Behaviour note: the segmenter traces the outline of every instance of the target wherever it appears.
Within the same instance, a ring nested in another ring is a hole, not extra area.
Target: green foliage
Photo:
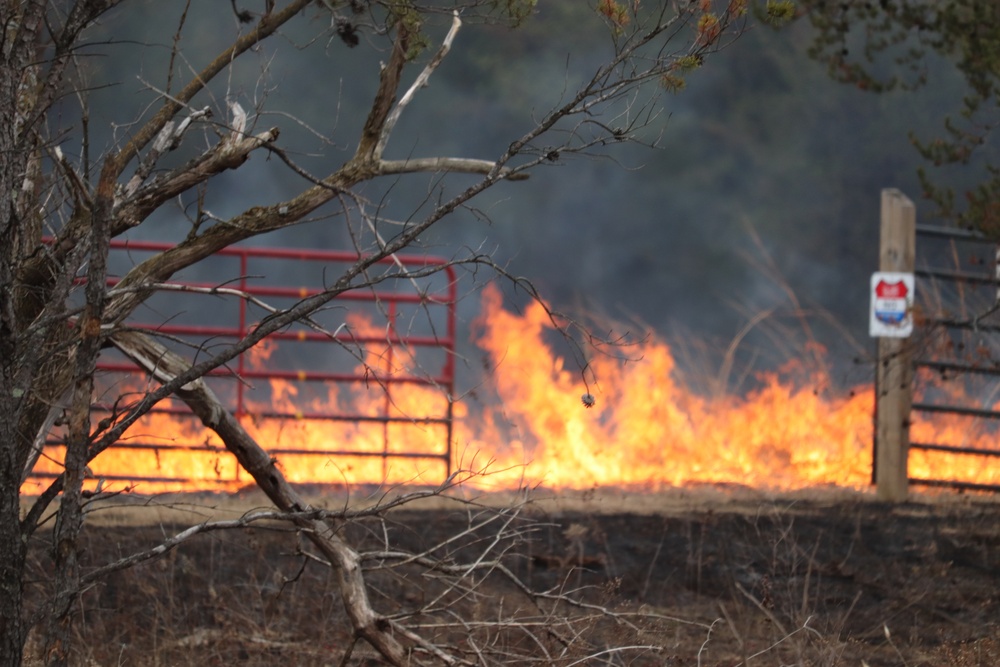
[[[630,21],[630,15],[626,6],[614,0],[599,0],[597,7],[597,11],[609,22],[616,33],[620,32]]]
[[[662,75],[660,79],[660,84],[663,89],[671,93],[677,93],[685,89],[686,85],[686,80],[682,77],[673,73],[667,72]]]
[[[676,65],[681,71],[688,72],[698,68],[703,64],[703,59],[696,55],[687,55],[679,58],[675,61]]]
[[[495,8],[503,12],[505,16],[509,19],[514,27],[520,26],[524,21],[534,13],[537,5],[537,0],[497,0],[493,3]]]
[[[430,46],[430,38],[423,32],[424,17],[420,9],[414,6],[410,0],[397,0],[389,4],[389,25],[396,25],[398,30],[406,30],[409,34],[406,56],[406,60],[414,60]]]
[[[781,26],[786,24],[794,18],[797,10],[794,2],[790,0],[767,0],[762,10],[759,14],[760,18],[765,22],[773,26]]]
[[[968,91],[954,110],[943,118],[943,132],[928,140],[911,133],[912,144],[928,164],[919,174],[926,198],[936,204],[936,214],[961,226],[980,230],[1000,239],[997,207],[1000,200],[1000,178],[996,152],[990,150],[988,137],[1000,121],[1000,4],[994,0],[881,0],[875,3],[864,0],[810,0],[805,3],[810,21],[817,32],[809,55],[825,63],[832,78],[868,91],[882,92],[897,89],[913,89],[926,85],[931,62],[944,59],[962,79]],[[947,169],[978,169],[981,182],[958,195],[944,183]]]
[[[686,85],[686,81],[684,75],[697,69],[703,64],[703,58],[697,55],[686,55],[677,58],[672,64],[660,77],[660,84],[663,89],[671,93],[676,93],[685,89]]]

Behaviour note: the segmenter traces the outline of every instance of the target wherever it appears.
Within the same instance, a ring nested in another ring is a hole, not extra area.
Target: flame
[[[499,291],[486,289],[476,342],[487,356],[498,401],[472,414],[462,402],[451,405],[441,390],[433,385],[379,383],[374,379],[414,372],[414,355],[386,343],[366,346],[362,368],[373,380],[348,392],[339,386],[306,396],[299,382],[271,379],[264,398],[251,400],[241,423],[258,442],[271,450],[290,482],[319,484],[404,483],[438,484],[444,476],[447,425],[419,418],[453,411],[456,420],[451,435],[456,466],[475,468],[489,462],[486,480],[493,488],[542,483],[551,488],[583,489],[598,486],[622,486],[654,490],[696,483],[729,483],[781,490],[827,485],[862,489],[870,484],[874,394],[869,385],[836,392],[825,369],[807,371],[793,361],[780,371],[758,375],[758,388],[746,395],[701,396],[687,388],[668,343],[651,337],[626,358],[598,354],[585,366],[564,360],[549,341],[555,328],[545,308],[534,302],[520,315],[504,309]],[[190,482],[141,482],[139,489],[146,492],[182,489],[235,490],[251,482],[215,436],[178,408],[175,413],[152,413],[128,431],[123,441],[152,443],[144,450],[107,450],[92,463],[93,476],[121,480],[147,477],[174,478]],[[913,450],[909,460],[910,477],[959,480],[1000,485],[1000,466],[984,464],[983,457]],[[986,425],[977,431],[959,417],[915,417],[910,431],[913,441],[943,443],[996,450],[995,435]],[[35,471],[43,475],[60,473],[61,448],[49,446]],[[277,344],[265,341],[248,360],[250,367],[267,367]],[[359,414],[371,420],[334,421],[306,418],[310,414]],[[357,320],[350,323],[355,331],[379,332],[372,324]],[[298,417],[290,419],[265,416],[276,411]],[[378,421],[379,414],[398,417],[401,421]],[[329,455],[329,450],[350,451],[356,455]],[[387,456],[408,451],[409,459]]]
[[[597,356],[590,363],[600,388],[593,409],[581,405],[581,376],[544,344],[543,335],[553,327],[544,308],[536,302],[520,317],[504,310],[495,290],[485,294],[484,330],[478,342],[497,362],[497,390],[520,436],[510,442],[506,456],[496,456],[504,468],[522,461],[549,486],[575,488],[599,485],[624,485],[654,488],[701,482],[725,482],[772,488],[793,488],[822,484],[862,487],[870,478],[873,393],[868,389],[843,398],[827,398],[813,391],[814,382],[798,389],[778,374],[764,375],[762,387],[746,397],[726,396],[711,398],[697,396],[679,382],[674,358],[667,343],[653,339],[642,347],[639,361],[623,362],[610,356]],[[478,437],[471,447],[489,451],[490,439]]]

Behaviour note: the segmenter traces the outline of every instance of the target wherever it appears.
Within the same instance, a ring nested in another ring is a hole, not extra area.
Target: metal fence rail
[[[924,268],[913,271],[916,277],[942,282],[983,286],[990,285],[1000,288],[1000,251],[993,251],[993,273],[936,268]],[[1000,376],[1000,364],[990,363],[975,363],[916,357],[913,362],[915,368],[953,374],[957,376],[972,374]],[[973,231],[926,225],[916,225],[916,237],[996,246],[994,242]],[[911,409],[916,412],[960,415],[978,419],[1000,419],[1000,412],[988,409],[958,405],[932,403],[921,401],[912,403]],[[939,316],[926,319],[928,325],[951,330],[995,333],[1000,332],[1000,326],[982,322],[977,319],[963,319]],[[910,449],[995,458],[1000,458],[1000,449],[989,449],[936,443],[910,442]],[[910,478],[910,483],[928,486],[980,491],[1000,492],[1000,486],[993,484],[983,484],[959,480]],[[1000,292],[997,296],[1000,305]]]

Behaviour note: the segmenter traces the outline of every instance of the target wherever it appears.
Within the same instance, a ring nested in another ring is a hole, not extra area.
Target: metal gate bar
[[[920,269],[913,271],[917,277],[978,285],[1000,285],[1000,268],[995,265],[994,275],[957,270],[937,269]],[[976,364],[928,359],[916,359],[913,366],[943,373],[967,374],[1000,375],[1000,365],[985,366]],[[915,231],[918,238],[924,237],[994,245],[992,241],[973,231],[926,225],[916,225]],[[955,414],[983,419],[1000,419],[1000,412],[992,410],[971,407],[914,402],[910,409],[917,412]],[[910,449],[965,455],[992,457],[1000,457],[1000,450],[991,450],[978,447],[967,447],[934,443],[910,442]],[[996,492],[1000,490],[1000,486],[955,480],[923,479],[910,477],[908,482],[925,486]],[[965,330],[994,333],[1000,332],[1000,326],[992,324],[983,324],[975,320],[963,320],[945,317],[928,319],[929,324],[950,329]],[[1000,259],[1000,255],[995,255],[995,260]]]
[[[455,385],[455,353],[457,286],[454,268],[443,258],[399,255],[380,261],[384,265],[400,263],[406,268],[438,268],[445,278],[421,292],[358,288],[339,295],[337,301],[387,305],[389,321],[382,335],[361,335],[339,332],[332,336],[314,331],[279,331],[267,338],[274,341],[322,343],[326,342],[385,345],[390,359],[395,348],[440,350],[444,355],[438,371],[426,376],[403,373],[399,375],[350,372],[329,372],[297,369],[249,368],[241,354],[235,361],[235,370],[220,368],[208,373],[207,377],[235,380],[234,412],[238,418],[383,424],[383,439],[380,451],[353,450],[340,448],[312,449],[276,446],[267,449],[273,455],[382,458],[384,471],[389,458],[439,460],[444,470],[442,479],[451,474],[454,419],[452,399]],[[384,392],[381,414],[330,414],[314,411],[253,410],[240,379],[283,380],[296,382],[356,385],[378,382]],[[328,264],[357,262],[360,256],[355,253],[317,250],[232,247],[218,251],[217,256],[235,258],[239,264],[239,278],[225,285],[259,298],[301,299],[320,293],[321,289],[253,284],[249,275],[250,260],[290,260]],[[248,323],[247,301],[239,298],[237,322],[233,325],[135,324],[171,336],[240,340],[255,324]],[[392,413],[392,387],[406,384],[437,388],[443,397],[444,411],[438,414],[407,416]],[[442,427],[444,436],[441,450],[432,452],[390,448],[388,424],[435,425]],[[399,304],[444,308],[444,332],[438,335],[400,333],[394,324]],[[131,441],[119,442],[109,449],[163,452],[202,452],[222,454],[225,450],[209,444],[168,444]],[[173,246],[164,242],[112,241],[112,252],[161,252]],[[182,483],[192,481],[178,476],[158,476],[137,471],[135,475],[100,475],[107,480]],[[103,360],[98,370],[136,376],[145,374],[130,362]],[[166,405],[151,412],[181,417],[192,416],[189,410]],[[173,284],[210,290],[219,283],[177,281]],[[99,402],[94,404],[95,411],[111,413],[114,406]],[[59,473],[40,471],[32,476],[44,480]],[[46,446],[60,446],[55,439]]]
[[[930,487],[945,488],[950,488],[958,490],[967,491],[1000,492],[1000,485],[986,484],[953,480],[944,480],[930,479],[910,478],[911,483]]]

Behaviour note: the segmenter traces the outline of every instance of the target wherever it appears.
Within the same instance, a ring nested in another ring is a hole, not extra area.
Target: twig
[[[715,626],[720,623],[723,619],[715,619],[709,627],[708,627],[705,639],[699,648],[696,658],[697,660],[697,667],[701,667],[702,663],[702,656],[710,640],[712,632]]]
[[[565,667],[572,667],[603,655],[618,653],[626,651],[641,650],[661,650],[662,647],[653,645],[632,645],[630,646],[612,647],[579,659],[567,664]]]
[[[744,663],[746,663],[748,659],[745,642],[743,638],[736,627],[735,623],[722,601],[719,601],[718,606],[739,647],[740,652],[743,656]]]
[[[788,633],[767,647],[747,657],[746,661],[738,663],[733,667],[738,667],[748,665],[750,660],[765,654],[771,651],[776,647],[800,632],[807,631],[815,634],[821,637],[820,633],[807,625],[814,618],[810,615],[800,627]]]
[[[786,635],[790,634],[781,623],[771,610],[770,610],[754,596],[749,592],[740,584],[736,583],[735,585],[737,589],[742,594],[749,600],[762,612],[763,612],[774,625],[782,634]]]
[[[402,160],[383,160],[379,162],[379,173],[383,175],[392,175],[419,172],[452,172],[489,175],[497,165],[494,161],[469,158],[437,157],[429,158],[410,158]],[[530,175],[519,168],[503,167],[498,173],[507,180],[516,181],[528,180]]]
[[[234,288],[218,287],[203,287],[181,284],[160,282],[147,285],[120,288],[113,288],[107,292],[109,298],[128,292],[142,290],[150,290],[182,292],[221,296],[235,296],[264,310],[273,315],[283,312],[280,308],[275,307],[245,291]],[[341,324],[335,331],[331,332],[317,323],[310,317],[306,316],[299,321],[312,329],[328,337],[332,340],[336,340],[341,330],[346,328],[346,324]]]
[[[190,527],[165,540],[153,548],[130,555],[91,571],[80,578],[80,590],[97,581],[110,573],[121,570],[163,555],[195,536],[201,533],[245,527],[253,523],[265,520],[289,520],[293,517],[288,513],[277,510],[262,510],[244,515],[238,519],[230,520],[207,521]]]

